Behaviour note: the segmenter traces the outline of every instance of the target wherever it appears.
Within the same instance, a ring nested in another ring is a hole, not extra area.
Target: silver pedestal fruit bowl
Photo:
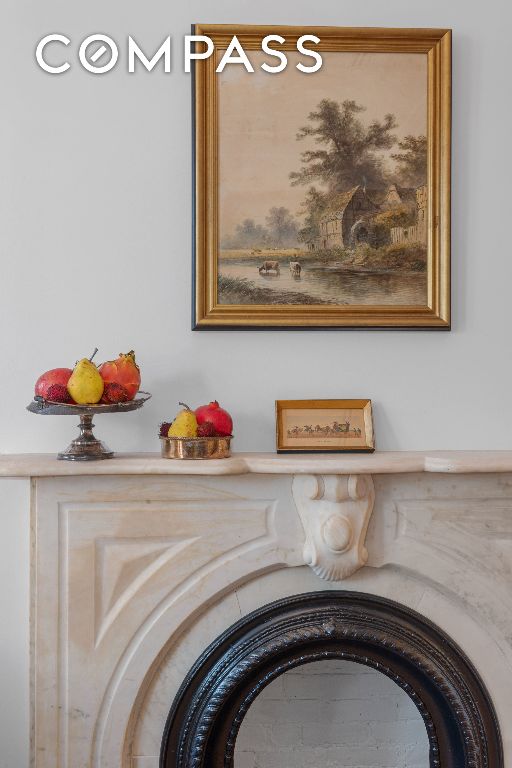
[[[99,414],[128,412],[140,409],[151,396],[148,392],[139,391],[133,400],[114,404],[100,404],[90,405],[68,404],[36,398],[27,406],[27,410],[38,415],[48,415],[65,416],[76,415],[80,417],[78,426],[80,433],[78,437],[74,439],[66,449],[58,454],[58,459],[76,461],[87,461],[107,459],[112,458],[114,454],[105,444],[94,436],[93,429],[93,417]]]

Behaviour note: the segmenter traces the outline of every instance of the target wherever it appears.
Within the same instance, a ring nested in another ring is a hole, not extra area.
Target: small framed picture
[[[326,399],[324,400],[276,400],[276,441],[278,453],[301,452],[371,452],[375,451],[374,442],[371,399]]]

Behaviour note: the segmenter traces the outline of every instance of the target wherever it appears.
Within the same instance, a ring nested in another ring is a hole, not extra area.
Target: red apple
[[[35,395],[43,398],[44,399],[48,399],[48,390],[54,385],[61,385],[65,388],[73,370],[68,368],[56,368],[43,373],[36,382],[35,387]]]
[[[206,423],[211,424],[215,430],[215,433],[219,436],[229,436],[232,434],[233,424],[230,414],[225,410],[220,407],[218,401],[214,401],[206,405],[198,407],[195,411],[197,422],[199,426]]]

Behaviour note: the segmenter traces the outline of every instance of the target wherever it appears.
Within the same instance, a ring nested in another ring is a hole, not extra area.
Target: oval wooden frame
[[[326,591],[304,594],[278,601],[253,612],[230,628],[207,649],[190,671],[172,705],[163,735],[160,768],[232,768],[237,734],[250,705],[266,685],[289,669],[325,658],[346,659],[372,667],[388,676],[409,695],[423,717],[430,745],[430,766],[442,768],[503,768],[503,753],[499,726],[491,700],[480,677],[459,647],[437,627],[412,610],[387,599],[346,591]]]

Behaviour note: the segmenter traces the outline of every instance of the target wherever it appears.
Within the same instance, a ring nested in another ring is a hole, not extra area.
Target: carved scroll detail
[[[304,560],[320,578],[329,581],[339,581],[351,575],[366,563],[368,555],[365,545],[366,530],[373,510],[374,500],[374,489],[372,477],[367,475],[333,476],[321,476],[305,475],[294,477],[292,489],[294,498],[306,535],[303,552]]]

